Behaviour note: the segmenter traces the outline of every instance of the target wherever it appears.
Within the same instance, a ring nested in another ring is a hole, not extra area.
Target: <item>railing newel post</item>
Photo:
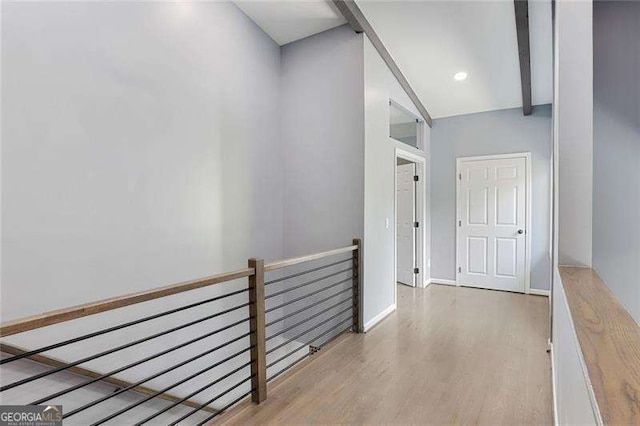
[[[267,396],[266,357],[266,335],[265,310],[264,260],[251,258],[248,262],[248,266],[254,269],[254,274],[249,277],[250,326],[251,362],[251,370],[252,400],[255,404],[259,404],[266,400]]]
[[[358,247],[352,252],[353,266],[353,331],[357,333],[363,333],[363,302],[362,279],[363,253],[362,252],[362,242],[360,238],[353,238],[353,245]]]

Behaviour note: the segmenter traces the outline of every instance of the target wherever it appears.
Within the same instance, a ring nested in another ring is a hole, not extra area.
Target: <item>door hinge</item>
[[[413,274],[419,274],[419,268],[414,268],[413,272],[415,273]]]
[[[458,220],[458,226],[461,227],[461,220]]]
[[[416,183],[417,182],[419,181],[419,177],[418,175],[414,175],[413,179]]]
[[[419,226],[419,222],[414,222],[414,228],[418,228]]]
[[[458,179],[461,180],[462,180],[462,175],[460,172],[458,175]]]
[[[458,267],[458,272],[461,273],[461,267]]]

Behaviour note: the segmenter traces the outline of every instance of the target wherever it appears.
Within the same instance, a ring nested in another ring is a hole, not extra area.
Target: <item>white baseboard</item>
[[[550,292],[549,290],[545,290],[529,288],[529,294],[543,296],[549,297],[550,296]]]
[[[392,304],[365,324],[364,327],[364,332],[367,332],[369,330],[385,318],[396,310],[396,304]]]
[[[433,283],[434,284],[449,285],[453,286],[457,286],[457,282],[454,280],[445,279],[435,278],[430,278],[429,280],[429,284]]]
[[[446,285],[457,286],[457,282],[455,280],[435,278],[429,278],[425,283],[425,287],[431,284],[437,284]],[[529,290],[529,294],[550,297],[550,291],[546,290],[530,288]]]

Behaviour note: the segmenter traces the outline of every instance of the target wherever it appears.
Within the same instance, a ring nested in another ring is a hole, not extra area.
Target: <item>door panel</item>
[[[496,238],[495,257],[495,270],[496,276],[516,278],[517,268],[517,240],[514,238]]]
[[[525,292],[526,232],[526,170],[527,164],[525,156],[516,158],[460,161],[459,166],[458,199],[458,283],[469,286],[520,292]]]
[[[473,188],[475,189],[468,188],[467,195],[468,214],[467,215],[469,225],[488,225],[488,187],[483,188]]]
[[[413,270],[416,264],[415,247],[416,249],[416,235],[414,225],[416,214],[415,209],[416,203],[415,184],[414,177],[416,173],[416,167],[415,163],[410,163],[397,166],[397,189],[396,227],[397,239],[397,281],[406,285],[415,286],[415,275]]]
[[[477,237],[468,237],[467,242],[469,255],[468,258],[468,273],[473,274],[487,275],[487,238],[475,236]]]
[[[518,202],[518,190],[517,186],[509,187],[504,187],[496,186],[496,210],[497,214],[496,221],[496,225],[501,226],[517,226],[518,220],[517,216]]]

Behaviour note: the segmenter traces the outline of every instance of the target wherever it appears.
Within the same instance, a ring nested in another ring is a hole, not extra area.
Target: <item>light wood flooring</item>
[[[366,334],[348,334],[330,348],[313,357],[312,361],[270,388],[267,401],[259,406],[245,404],[226,414],[220,420],[230,424],[415,424],[551,425],[553,421],[550,358],[546,351],[548,334],[548,298],[543,297],[451,286],[432,285],[425,290],[398,286],[398,309]]]

